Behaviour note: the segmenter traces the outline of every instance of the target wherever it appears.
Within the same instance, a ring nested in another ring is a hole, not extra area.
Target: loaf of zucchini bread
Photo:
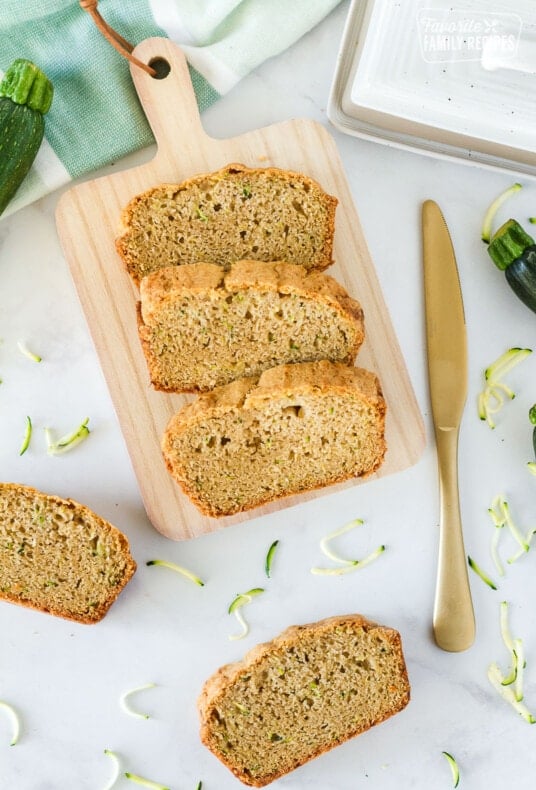
[[[198,702],[202,742],[246,785],[261,787],[350,738],[360,734],[403,709],[410,700],[410,688],[399,633],[393,629],[378,625],[358,614],[334,617],[304,626],[292,626],[272,641],[253,648],[242,661],[222,667],[205,683]]]
[[[386,407],[378,379],[372,372],[323,360],[278,366],[265,371],[258,377],[243,378],[200,395],[196,401],[183,407],[169,422],[162,441],[162,449],[168,470],[202,512],[212,516],[222,516],[248,509],[277,498],[372,473],[381,465],[386,449],[384,433]]]
[[[280,364],[325,359],[352,364],[364,338],[363,310],[333,278],[321,272],[308,272],[301,266],[280,262],[239,261],[226,272],[215,264],[201,263],[183,267],[167,266],[143,278],[140,288],[139,333],[147,361],[151,382],[156,389],[173,392],[204,391],[244,376],[259,375],[263,370]]]
[[[302,174],[274,168],[248,168],[240,164],[231,164],[214,173],[198,175],[179,184],[162,184],[134,197],[123,210],[120,234],[116,241],[117,250],[134,281],[139,283],[144,276],[164,266],[208,262],[227,268],[234,261],[246,259],[266,261],[284,260],[314,269],[324,269],[332,263],[332,253],[336,199],[325,192],[318,183]]]
[[[86,507],[72,500],[42,493],[31,487],[10,483],[0,483],[0,599],[83,623],[94,623],[102,619],[136,570],[136,564],[131,555],[126,537],[117,529]]]

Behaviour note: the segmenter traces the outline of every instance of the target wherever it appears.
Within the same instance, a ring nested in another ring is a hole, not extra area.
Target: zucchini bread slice
[[[352,364],[364,338],[363,310],[334,279],[321,272],[308,272],[301,266],[280,262],[239,261],[226,272],[216,264],[201,263],[183,267],[167,266],[143,278],[140,288],[139,333],[147,361],[152,384],[156,389],[174,392],[204,391],[240,377],[258,375],[265,369],[285,363],[324,359]]]
[[[360,615],[335,616],[313,624],[290,627],[273,641],[256,646],[239,662],[221,667],[205,684],[198,701],[201,724],[201,741],[246,785],[261,787],[350,738],[360,734],[403,709],[409,701],[410,689],[399,632],[372,622]]]
[[[94,623],[102,619],[136,570],[136,564],[131,555],[126,537],[117,529],[83,505],[72,500],[42,493],[31,487],[10,483],[0,483],[0,599],[83,623]]]
[[[246,259],[269,261],[283,260],[322,270],[331,264],[335,214],[337,200],[325,192],[316,181],[302,174],[275,168],[248,168],[240,164],[231,164],[213,173],[198,175],[179,184],[164,184],[156,186],[134,197],[127,205],[122,213],[120,234],[116,241],[116,248],[134,281],[138,283],[144,276],[164,266],[208,262],[227,268],[234,261]]]
[[[386,449],[384,430],[386,406],[377,376],[366,370],[323,360],[278,366],[263,372],[261,376],[241,379],[203,394],[194,402],[183,407],[169,422],[162,441],[163,454],[169,471],[202,512],[212,516],[222,516],[248,509],[277,498],[372,473],[381,465]]]

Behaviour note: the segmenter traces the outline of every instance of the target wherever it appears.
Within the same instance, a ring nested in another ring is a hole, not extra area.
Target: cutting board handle
[[[166,77],[160,79],[151,76],[142,69],[134,64],[130,66],[132,78],[141,103],[157,142],[159,150],[180,154],[181,138],[193,140],[206,136],[202,126],[197,102],[185,56],[179,47],[166,38],[153,37],[144,40],[134,49],[133,54],[148,65],[155,61],[162,60],[169,64],[170,70]]]

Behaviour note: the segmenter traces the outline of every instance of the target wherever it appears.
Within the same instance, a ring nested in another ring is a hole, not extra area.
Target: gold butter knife
[[[433,620],[434,635],[437,645],[444,650],[457,652],[467,649],[474,641],[475,623],[467,570],[460,513],[458,486],[458,434],[467,394],[467,350],[465,321],[462,297],[454,250],[446,223],[439,207],[433,200],[423,202],[422,217],[424,279],[428,365],[431,404],[438,459],[440,499],[440,526],[438,570]]]

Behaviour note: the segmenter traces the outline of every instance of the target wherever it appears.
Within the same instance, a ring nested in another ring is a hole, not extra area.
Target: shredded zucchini
[[[105,749],[104,754],[110,757],[114,762],[114,773],[113,775],[104,789],[105,790],[111,790],[115,785],[120,774],[120,762],[118,757],[116,753],[111,750]]]
[[[493,500],[488,512],[495,527],[495,529],[491,544],[491,551],[494,562],[500,574],[504,576],[504,570],[498,554],[498,546],[501,529],[507,525],[510,533],[515,541],[520,547],[519,551],[507,559],[507,564],[512,564],[525,554],[530,550],[533,538],[536,533],[536,529],[532,528],[528,530],[527,534],[523,536],[520,530],[513,520],[509,505],[502,495],[498,495]]]
[[[159,566],[168,568],[177,572],[199,586],[204,586],[204,582],[195,574],[184,567],[172,562],[157,559],[145,562],[147,566]]]
[[[453,783],[453,787],[455,788],[458,786],[460,777],[459,768],[456,760],[449,752],[443,751],[442,753],[445,757],[450,767],[452,775]]]
[[[26,345],[22,340],[19,340],[17,344],[19,351],[25,356],[32,361],[36,363],[40,363],[42,361],[42,357],[35,353],[29,350]]]
[[[487,244],[490,242],[492,234],[492,227],[493,221],[497,212],[504,202],[521,189],[522,189],[522,185],[519,183],[514,183],[514,184],[501,193],[491,204],[487,210],[484,217],[481,233],[482,241]]]
[[[25,431],[19,454],[21,457],[25,453],[28,448],[30,444],[32,433],[32,424],[31,419],[28,415],[26,418],[26,424]]]
[[[87,426],[90,418],[86,418],[74,431],[62,437],[57,441],[52,440],[52,433],[49,428],[45,428],[45,433],[47,440],[47,451],[49,455],[58,455],[70,451],[86,439],[90,432],[90,430]]]
[[[523,689],[524,671],[526,663],[525,660],[523,643],[520,638],[513,638],[511,634],[508,622],[508,602],[502,601],[500,605],[500,628],[501,636],[505,645],[510,654],[512,665],[510,674],[505,677],[501,675],[501,686],[514,686],[513,691],[513,695],[515,703],[520,703],[523,699]],[[498,683],[498,676],[496,672],[495,671],[494,675]],[[507,699],[512,702],[511,698]]]
[[[5,710],[7,714],[8,714],[12,721],[12,735],[10,743],[11,747],[12,746],[16,745],[19,739],[20,733],[20,720],[18,715],[16,711],[13,706],[8,703],[4,701],[0,701],[0,709]]]
[[[467,558],[469,566],[492,590],[498,590],[496,585],[485,571],[469,556]]]
[[[533,536],[536,534],[536,529],[529,529],[524,539],[524,543],[522,547],[518,552],[507,559],[507,564],[512,564],[529,551],[531,546]]]
[[[238,634],[229,636],[229,640],[236,640],[244,638],[249,632],[249,627],[244,618],[240,610],[244,606],[250,603],[253,598],[261,594],[265,591],[263,588],[253,588],[245,593],[238,594],[229,606],[228,609],[229,614],[234,613],[238,621],[242,628],[242,632]]]
[[[486,381],[498,381],[508,372],[520,362],[532,353],[532,350],[528,348],[513,347],[509,349],[490,365],[485,371],[485,377]]]
[[[139,692],[155,687],[156,683],[149,683],[144,685],[128,690],[121,695],[120,700],[120,705],[124,712],[132,716],[144,719],[148,719],[150,718],[149,714],[146,714],[133,710],[130,706],[128,701],[131,696]]]
[[[500,558],[499,551],[499,541],[501,534],[501,530],[504,526],[504,524],[499,524],[495,523],[494,525],[495,527],[492,538],[491,543],[491,553],[493,561],[498,572],[500,576],[504,576],[504,567]]]
[[[328,543],[337,537],[348,532],[364,523],[362,519],[356,518],[341,528],[330,533],[320,540],[320,547],[323,553],[329,558],[336,562],[352,565],[355,564],[355,560],[350,560],[342,557],[329,548]]]
[[[141,786],[149,788],[152,790],[172,790],[169,787],[157,782],[147,779],[135,774],[133,774],[130,772],[125,772],[125,777],[135,783]]]
[[[510,685],[516,681],[518,670],[518,664],[516,652],[514,646],[514,641],[510,633],[508,622],[508,603],[504,600],[500,605],[500,629],[502,638],[505,645],[511,656],[512,664],[512,668],[510,674],[503,679],[502,684],[505,686]]]
[[[524,671],[526,664],[524,653],[523,641],[517,637],[514,641],[513,651],[515,656],[516,664],[516,676],[514,690],[515,697],[517,702],[522,702],[524,694],[523,691]]]
[[[515,396],[514,391],[500,380],[516,365],[533,352],[529,348],[511,348],[494,361],[484,372],[484,378],[485,382],[483,390],[479,393],[477,405],[478,415],[482,421],[486,421],[490,428],[495,428],[495,423],[492,416],[502,410],[505,395],[511,401]]]
[[[512,706],[526,722],[532,724],[536,723],[536,719],[522,702],[516,699],[516,695],[511,686],[503,686],[504,678],[497,664],[493,662],[488,669],[488,678],[493,687],[499,692],[500,696]]]
[[[277,547],[279,543],[279,540],[275,540],[271,545],[267,553],[265,563],[265,572],[267,577],[270,578],[273,560],[274,555]]]
[[[504,516],[506,525],[507,525],[514,539],[520,546],[524,552],[528,552],[530,548],[530,544],[521,534],[521,533],[511,517],[510,509],[507,501],[503,499],[501,502],[501,506]]]
[[[356,518],[342,527],[330,533],[320,540],[320,548],[324,555],[335,562],[339,563],[343,567],[333,568],[327,568],[315,567],[311,568],[311,573],[318,575],[343,575],[352,572],[369,564],[373,561],[385,551],[385,545],[381,545],[364,558],[360,560],[347,558],[343,557],[335,552],[328,544],[334,539],[356,528],[364,523],[362,519]]]
[[[369,564],[382,554],[386,549],[385,545],[381,545],[361,560],[345,560],[346,565],[336,568],[327,568],[315,567],[311,568],[311,573],[318,575],[342,575],[352,572]]]

